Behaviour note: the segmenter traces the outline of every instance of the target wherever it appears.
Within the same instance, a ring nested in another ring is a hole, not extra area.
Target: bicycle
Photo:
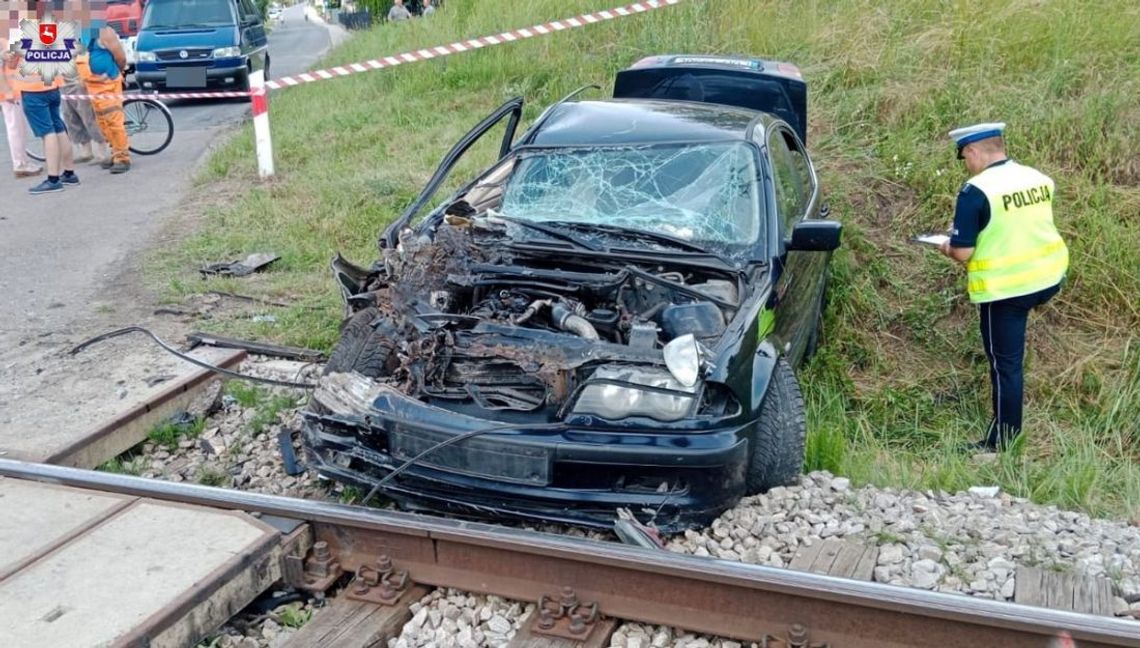
[[[174,124],[171,112],[165,104],[156,98],[144,96],[128,96],[123,102],[124,121],[129,143],[129,150],[133,153],[146,156],[158,154],[170,145],[174,132]],[[42,151],[43,141],[39,138],[32,137],[26,151],[27,156],[42,163],[46,159]]]

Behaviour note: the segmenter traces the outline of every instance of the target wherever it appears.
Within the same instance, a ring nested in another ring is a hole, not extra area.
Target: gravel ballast
[[[854,486],[846,478],[819,471],[803,477],[797,486],[775,488],[763,495],[745,498],[706,529],[679,534],[666,541],[669,551],[786,568],[798,550],[835,537],[880,547],[873,578],[876,582],[1002,600],[1014,599],[1016,567],[1024,565],[1111,579],[1116,590],[1115,612],[1129,609],[1123,597],[1140,592],[1140,529],[1126,522],[1091,518],[1085,514],[1037,505],[984,484],[957,494]],[[226,395],[197,438],[180,440],[176,449],[149,442],[131,463],[145,475],[311,499],[338,500],[341,487],[317,480],[313,474],[285,475],[278,446],[278,432],[299,430],[304,391],[270,388],[267,395],[296,397],[296,403],[275,410],[267,421],[264,406],[245,407]],[[504,646],[534,604],[438,589],[413,606],[413,619],[388,648]],[[625,623],[615,633],[609,645],[641,648],[670,646],[732,648],[749,644],[689,634],[676,629]],[[260,648],[279,645],[291,631],[269,616],[252,625],[227,626],[209,645]],[[290,363],[252,358],[241,369],[256,375],[315,381],[321,368]],[[541,524],[537,530],[613,541],[613,533]],[[302,459],[298,435],[293,435],[295,452]]]

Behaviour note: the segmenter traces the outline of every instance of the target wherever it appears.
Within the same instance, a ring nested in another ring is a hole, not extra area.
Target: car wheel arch
[[[785,357],[774,357],[759,410],[753,424],[749,448],[750,455],[746,475],[746,492],[750,495],[762,493],[775,486],[793,484],[802,473],[806,448],[806,417],[805,406],[796,374]]]

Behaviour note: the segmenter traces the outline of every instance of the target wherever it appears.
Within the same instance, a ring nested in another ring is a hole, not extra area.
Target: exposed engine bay
[[[429,238],[406,231],[395,248],[383,249],[383,259],[366,275],[347,281],[348,270],[336,270],[349,301],[358,312],[365,307],[379,312],[372,324],[376,343],[385,347],[371,365],[352,368],[425,402],[485,418],[510,419],[509,412],[546,412],[548,421],[579,413],[615,420],[637,415],[670,422],[718,407],[723,415],[727,399],[708,393],[696,378],[696,356],[674,364],[669,358],[712,346],[735,315],[745,287],[741,275],[673,260],[668,253],[644,254],[634,262],[628,254],[597,253],[534,234],[516,224],[492,217],[448,214]],[[614,389],[634,384],[638,402],[615,403]],[[678,353],[662,352],[673,341],[688,342]]]

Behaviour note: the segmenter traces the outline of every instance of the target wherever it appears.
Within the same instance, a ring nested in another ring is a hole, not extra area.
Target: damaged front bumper
[[[612,431],[539,422],[524,423],[468,439],[428,454],[384,486],[381,493],[405,506],[482,519],[513,518],[611,528],[620,508],[629,508],[640,521],[652,522],[665,533],[708,524],[743,495],[750,424],[690,433],[648,429]],[[420,402],[386,386],[355,379],[352,374],[338,374],[318,391],[306,415],[304,443],[310,464],[323,476],[369,490],[392,470],[440,442],[472,431],[501,427],[502,423],[463,415]],[[328,383],[340,383],[330,390]]]

